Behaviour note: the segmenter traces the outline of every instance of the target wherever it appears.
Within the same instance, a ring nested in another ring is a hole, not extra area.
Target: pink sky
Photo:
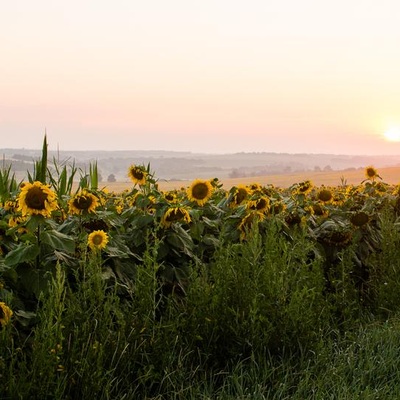
[[[388,141],[383,134],[390,129],[400,129],[400,1],[338,0],[334,1],[310,0],[252,1],[204,0],[200,1],[162,0],[77,1],[61,2],[47,0],[35,2],[24,0],[0,5],[0,43],[2,61],[0,65],[0,148],[40,148],[46,129],[50,149],[72,150],[127,149],[169,150],[217,153],[248,151],[362,154],[400,154],[400,141]]]

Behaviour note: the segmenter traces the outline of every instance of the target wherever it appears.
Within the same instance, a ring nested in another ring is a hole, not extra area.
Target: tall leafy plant
[[[39,181],[40,182],[44,184],[46,184],[47,171],[48,157],[48,153],[47,152],[48,148],[47,139],[47,135],[45,134],[43,142],[42,150],[42,154],[40,159],[35,161],[34,166],[33,175],[31,175],[28,170],[28,178],[29,182]]]

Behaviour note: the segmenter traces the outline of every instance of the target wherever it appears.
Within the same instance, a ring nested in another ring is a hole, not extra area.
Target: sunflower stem
[[[37,230],[36,239],[37,237],[37,243],[39,250],[38,254],[36,258],[36,269],[39,270],[40,266],[40,262],[41,256],[40,258],[41,248],[41,240],[40,236],[41,234],[40,225],[38,225]],[[39,279],[39,274],[38,276],[38,281]]]

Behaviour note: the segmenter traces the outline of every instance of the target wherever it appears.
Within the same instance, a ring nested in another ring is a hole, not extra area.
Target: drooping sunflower
[[[317,195],[318,200],[319,200],[325,203],[329,202],[332,200],[333,196],[332,192],[328,189],[324,188],[320,190]]]
[[[278,214],[282,213],[286,208],[286,205],[281,201],[274,201],[271,205],[270,209],[271,213],[275,215]]]
[[[4,210],[9,211],[7,212],[13,213],[17,211],[18,203],[15,201],[9,200],[5,202],[4,206]]]
[[[298,194],[302,194],[305,195],[309,193],[312,190],[313,186],[312,182],[309,180],[307,180],[299,183],[296,191]]]
[[[147,184],[146,183],[148,173],[143,166],[131,165],[128,170],[128,175],[134,184],[143,185]]]
[[[351,231],[347,230],[341,230],[343,231],[337,230],[339,231],[335,231],[331,232],[327,237],[322,238],[322,242],[326,243],[327,244],[335,246],[339,248],[343,248],[347,246],[351,243],[352,238],[352,234]]]
[[[239,205],[247,198],[249,194],[249,190],[246,186],[242,185],[238,185],[235,189],[235,192],[233,196],[233,204],[238,205]]]
[[[297,211],[291,211],[287,213],[287,214],[284,218],[285,222],[287,223],[289,227],[299,226],[305,223],[305,217],[300,215],[301,214]]]
[[[366,178],[372,180],[370,181],[374,181],[376,178],[380,178],[379,173],[378,175],[377,168],[376,170],[373,166],[369,166],[365,168],[365,174]]]
[[[248,208],[251,210],[255,210],[261,212],[261,213],[269,211],[270,205],[270,201],[268,197],[264,196],[254,200],[250,200],[248,203]]]
[[[253,183],[248,185],[248,188],[251,193],[261,192],[262,190],[262,186],[258,183]]]
[[[8,226],[11,228],[13,228],[21,225],[26,222],[26,217],[24,217],[17,215],[11,215],[8,220]]]
[[[10,321],[13,314],[12,310],[3,302],[0,302],[0,327],[3,327],[7,325]]]
[[[197,203],[200,206],[204,205],[208,201],[212,194],[213,188],[211,184],[208,180],[196,179],[187,190],[187,195],[190,200]]]
[[[88,246],[93,250],[99,250],[104,249],[109,241],[109,237],[108,237],[107,233],[102,230],[98,230],[91,232],[88,236]]]
[[[370,219],[369,215],[365,212],[364,211],[360,211],[354,214],[350,217],[350,221],[354,226],[359,227],[360,227],[368,223]]]
[[[68,203],[69,209],[69,213],[79,215],[86,213],[94,213],[96,209],[99,205],[99,199],[94,195],[87,190],[83,189],[71,198]]]
[[[190,214],[189,214],[188,210],[183,207],[176,206],[178,207],[172,207],[167,209],[167,210],[162,217],[161,221],[161,225],[167,228],[171,226],[173,222],[185,221],[183,222],[189,223],[191,220]]]
[[[41,215],[45,217],[50,217],[52,212],[58,208],[56,193],[51,190],[49,186],[45,185],[38,181],[32,183],[26,182],[21,185],[21,190],[17,198],[18,204],[18,211],[21,211],[23,216],[32,215]]]
[[[247,234],[252,228],[255,223],[263,221],[265,219],[265,215],[262,213],[258,211],[251,211],[243,217],[238,227],[239,231],[241,232],[240,235],[240,239],[243,240],[246,238]]]
[[[175,202],[177,199],[177,195],[176,191],[168,191],[163,193],[165,200],[166,200],[171,203]]]
[[[313,207],[313,214],[319,217],[326,217],[329,215],[329,211],[328,210],[324,205],[320,204],[315,204],[311,207]]]

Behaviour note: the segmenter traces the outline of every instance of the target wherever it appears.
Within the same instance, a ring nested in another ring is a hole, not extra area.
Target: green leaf
[[[57,231],[52,230],[50,231],[46,231],[41,233],[41,239],[42,243],[46,243],[54,249],[71,253],[75,253],[75,243],[74,239],[67,235]]]
[[[166,241],[171,247],[176,249],[190,256],[194,256],[192,252],[194,247],[193,241],[191,237],[185,230],[180,227],[172,227],[174,229],[169,231],[166,237]]]
[[[39,254],[39,247],[35,244],[26,244],[22,243],[7,254],[5,258],[5,266],[11,266],[21,264],[21,263],[33,261]]]
[[[152,215],[146,214],[138,217],[137,218],[135,221],[135,228],[140,229],[141,229],[150,224],[153,223],[154,219],[154,218]]]
[[[200,222],[196,222],[190,226],[190,233],[192,238],[200,241],[202,239],[204,231],[204,223]]]
[[[121,259],[126,258],[131,258],[133,257],[142,262],[142,258],[132,252],[131,251],[126,245],[119,243],[118,242],[118,246],[114,246],[108,245],[106,249],[106,253],[111,257],[116,257]]]
[[[48,147],[47,142],[47,136],[45,132],[42,151],[42,156],[40,166],[39,178],[38,180],[44,184],[46,184],[47,161],[47,151]]]
[[[94,162],[89,165],[90,169],[90,177],[91,189],[94,190],[98,190],[98,172],[97,161]]]

